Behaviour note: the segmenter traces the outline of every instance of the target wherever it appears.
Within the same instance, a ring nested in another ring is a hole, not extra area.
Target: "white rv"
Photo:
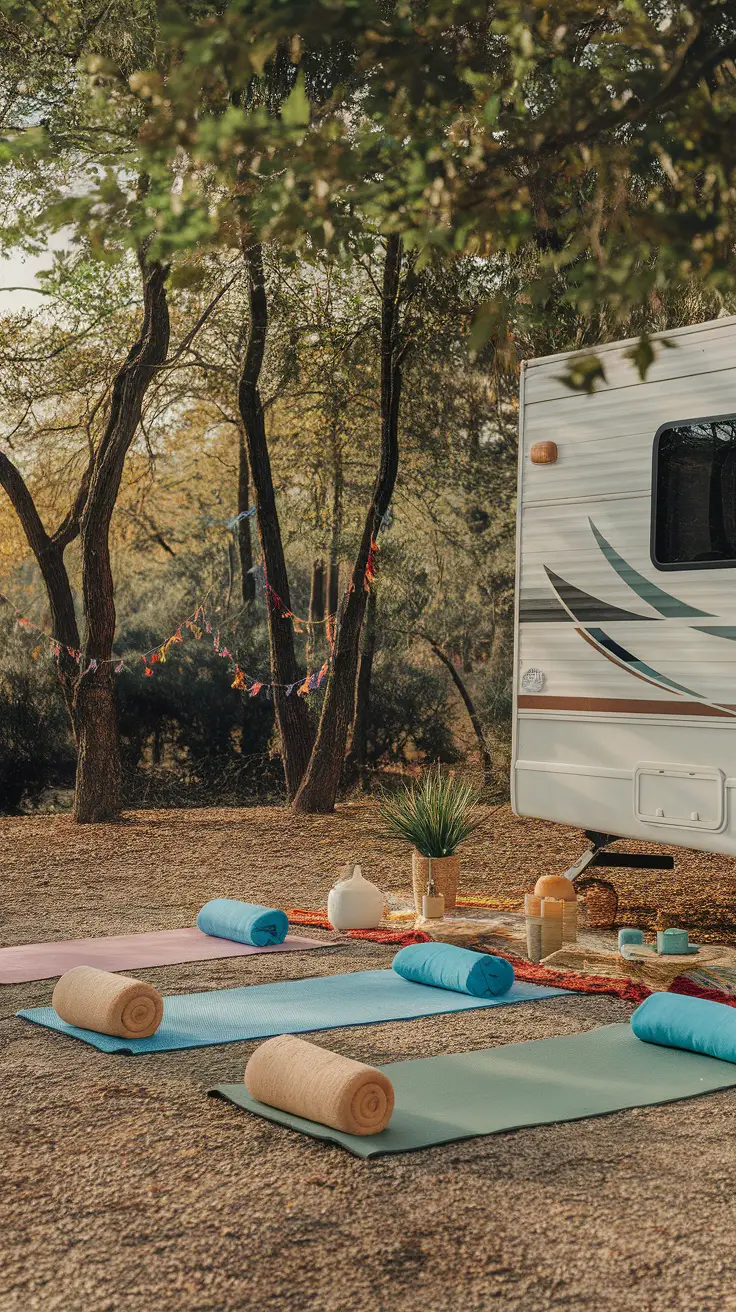
[[[656,359],[643,382],[628,354],[634,342],[599,347],[607,380],[591,395],[572,392],[563,381],[570,355],[533,360],[523,367],[521,382],[512,804],[516,813],[584,827],[600,848],[615,835],[736,855],[736,316],[664,334],[671,347],[655,344]]]

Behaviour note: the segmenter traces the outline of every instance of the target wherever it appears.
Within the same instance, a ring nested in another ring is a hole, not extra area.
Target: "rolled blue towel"
[[[261,947],[277,945],[283,942],[288,932],[289,922],[284,911],[226,898],[209,900],[202,908],[197,917],[197,928],[209,935]]]
[[[514,981],[513,965],[505,959],[440,942],[412,944],[400,949],[392,961],[393,969],[406,979],[413,982],[464,993],[477,997],[498,996],[507,993]]]
[[[736,1064],[736,1010],[726,1004],[665,992],[657,992],[648,997],[632,1014],[630,1023],[635,1036],[644,1042],[688,1050]]]

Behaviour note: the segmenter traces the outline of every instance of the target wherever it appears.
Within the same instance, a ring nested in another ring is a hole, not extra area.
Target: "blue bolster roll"
[[[687,1050],[713,1057],[736,1064],[736,1010],[725,1004],[687,996],[657,991],[649,997],[632,1013],[630,1024],[636,1037],[645,1042]]]
[[[288,918],[284,911],[226,898],[209,900],[202,908],[197,917],[197,928],[209,935],[255,946],[263,947],[280,944],[285,940],[289,926]]]
[[[505,959],[440,942],[409,945],[399,950],[392,963],[393,969],[408,981],[463,993],[478,997],[500,996],[507,993],[514,981],[514,967]]]

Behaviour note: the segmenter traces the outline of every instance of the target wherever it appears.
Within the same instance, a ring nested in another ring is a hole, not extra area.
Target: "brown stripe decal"
[[[736,707],[720,709],[706,704],[683,700],[677,701],[584,697],[520,694],[518,698],[518,709],[534,709],[554,711],[571,711],[637,714],[647,714],[685,716],[697,716],[715,718],[732,718]]]

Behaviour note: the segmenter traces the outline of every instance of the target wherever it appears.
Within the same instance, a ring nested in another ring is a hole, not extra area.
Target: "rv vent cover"
[[[545,676],[543,671],[533,667],[526,670],[522,675],[521,684],[522,690],[527,693],[538,693],[542,691],[545,683]]]

